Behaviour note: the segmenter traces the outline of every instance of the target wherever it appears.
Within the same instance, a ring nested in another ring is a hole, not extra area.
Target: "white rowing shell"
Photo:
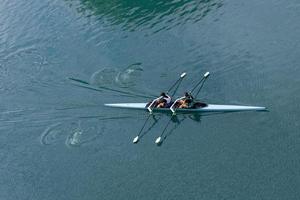
[[[199,112],[225,112],[244,111],[264,111],[268,110],[264,107],[252,106],[232,105],[223,105],[213,104],[209,104],[205,107],[193,109],[177,109],[176,112],[186,112],[190,113]],[[112,104],[103,104],[106,106],[110,107],[123,108],[130,109],[147,110],[146,105],[148,103],[114,103]],[[172,111],[168,108],[154,108],[153,111],[163,111],[170,112]]]

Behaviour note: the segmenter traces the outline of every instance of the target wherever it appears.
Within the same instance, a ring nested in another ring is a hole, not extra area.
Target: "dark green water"
[[[145,1],[56,0],[32,1],[1,0],[0,8],[0,199],[10,200],[21,199],[177,199],[300,199],[300,103],[300,3],[295,0],[237,1],[212,0],[194,1]],[[145,102],[172,84],[184,70],[189,74],[180,89],[179,94],[196,82],[207,70],[212,73],[201,93],[201,98],[209,103],[267,106],[271,112],[258,112],[236,113],[202,116],[197,121],[191,116],[178,116],[179,123],[171,123],[166,139],[161,146],[156,146],[154,142],[168,121],[168,115],[157,115],[158,122],[144,136],[138,144],[131,144],[147,116],[142,112],[105,108],[103,103],[130,102]]]

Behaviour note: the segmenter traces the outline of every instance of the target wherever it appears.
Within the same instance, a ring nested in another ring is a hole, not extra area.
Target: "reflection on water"
[[[75,9],[79,12],[82,13],[86,16],[96,16],[98,20],[101,20],[107,26],[116,25],[120,26],[122,30],[131,31],[151,29],[153,33],[170,29],[176,26],[190,22],[194,23],[200,20],[204,17],[211,11],[219,8],[223,5],[221,0],[180,0],[182,1],[175,0],[171,1],[143,0],[138,1],[102,0],[80,0],[80,5]],[[66,0],[71,7],[74,2]]]

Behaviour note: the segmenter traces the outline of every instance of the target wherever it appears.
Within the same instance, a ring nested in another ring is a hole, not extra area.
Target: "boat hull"
[[[264,111],[268,110],[265,107],[253,106],[230,105],[229,105],[209,104],[208,103],[206,107],[197,108],[193,109],[177,109],[176,112],[187,113],[192,113],[211,112],[230,112],[249,111]],[[114,103],[112,104],[103,104],[106,106],[111,107],[128,109],[143,110],[147,110],[146,105],[148,103]],[[154,107],[153,112],[170,112],[172,111],[168,108],[155,108]]]

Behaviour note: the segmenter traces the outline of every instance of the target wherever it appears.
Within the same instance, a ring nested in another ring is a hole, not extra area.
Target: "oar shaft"
[[[182,79],[180,79],[180,80],[177,85],[177,87],[173,90],[175,91],[171,94],[172,98],[176,93],[182,81]]]
[[[168,89],[166,93],[168,93],[176,86],[179,81],[180,83],[181,78],[179,79]]]
[[[149,114],[141,129],[138,134],[138,136],[141,134],[145,127],[148,121],[151,116],[150,114]]]
[[[196,88],[201,84],[200,89],[199,87],[197,94],[196,92],[195,99],[196,97],[200,92],[205,82],[209,76],[211,74],[208,72],[206,72],[203,77],[193,88],[190,92],[193,93]]]
[[[198,98],[197,97],[204,85],[205,81],[203,81],[199,89],[195,95],[194,98]]]
[[[205,80],[205,77],[204,77],[198,82],[197,83],[192,89],[190,92],[193,93],[196,88]]]
[[[172,117],[171,115],[171,117],[163,130],[161,134],[155,141],[156,144],[159,145],[160,145],[162,141],[162,137],[165,132],[167,129],[169,125],[172,120],[173,115]]]
[[[139,141],[139,137],[142,132],[144,129],[146,125],[149,120],[151,115],[149,114],[147,118],[139,132],[137,136],[133,139],[133,143],[137,143]]]
[[[171,115],[171,117],[167,123],[160,136],[161,138],[167,129],[169,125],[172,120],[173,115],[172,117]]]
[[[181,74],[179,79],[168,89],[166,93],[170,93],[173,88],[178,84],[177,90],[179,86],[179,85],[184,77],[186,76],[186,73],[185,72]],[[174,94],[176,91],[175,89]]]
[[[172,120],[173,116],[172,115],[168,122],[163,131],[161,135],[162,136],[167,129],[169,125]]]

